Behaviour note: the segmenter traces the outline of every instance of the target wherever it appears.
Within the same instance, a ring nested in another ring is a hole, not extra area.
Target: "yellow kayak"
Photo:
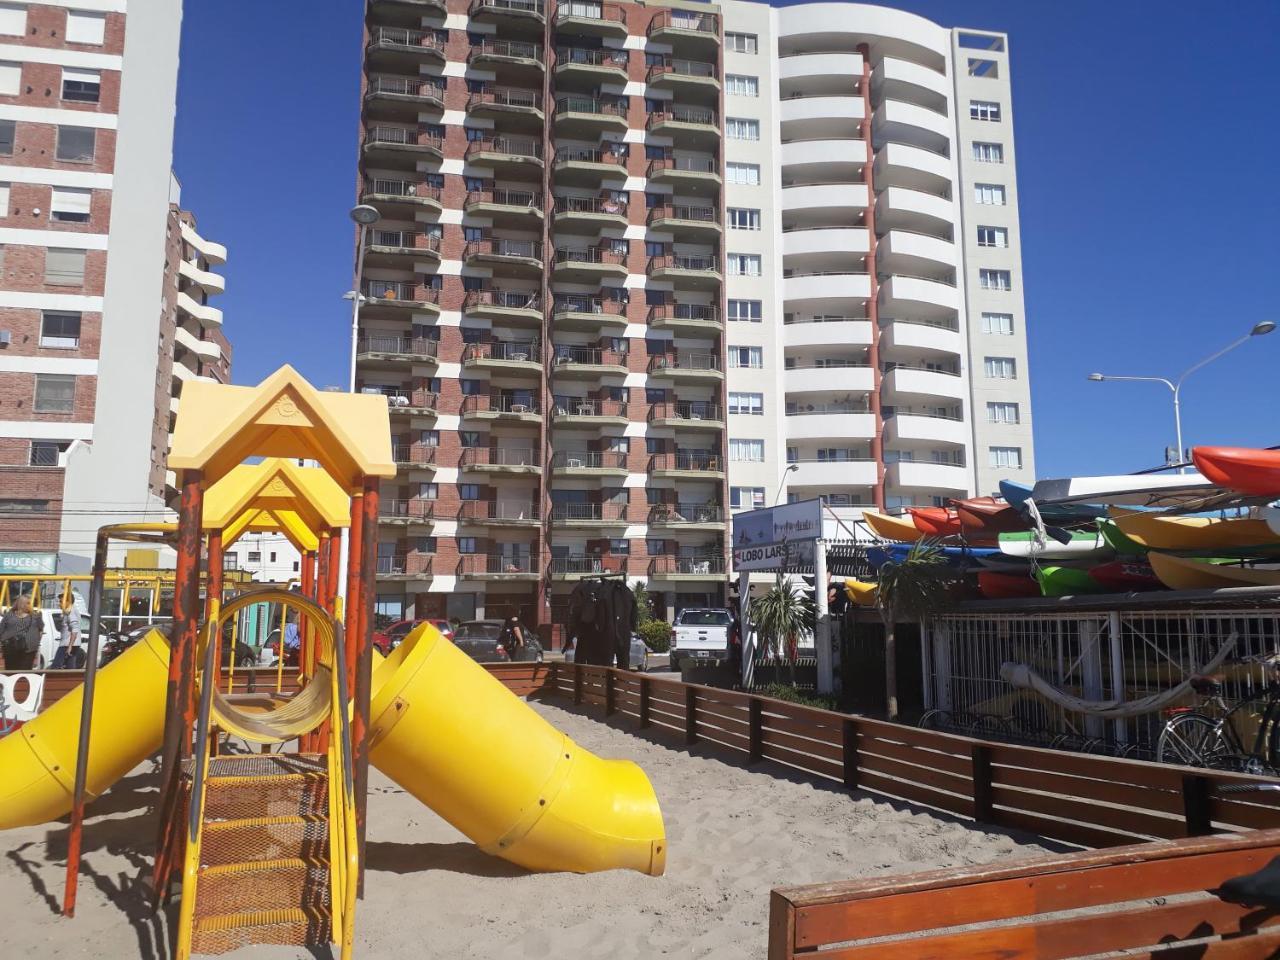
[[[877,599],[877,584],[864,582],[852,578],[844,579],[845,592],[850,602],[862,607],[875,607]]]
[[[1155,574],[1165,586],[1175,590],[1210,589],[1249,586],[1280,586],[1280,569],[1253,569],[1156,553],[1150,553],[1148,559]]]
[[[1264,520],[1247,518],[1220,519],[1204,517],[1183,517],[1146,513],[1134,513],[1113,518],[1114,523],[1130,539],[1148,548],[1171,550],[1206,550],[1248,547],[1275,544],[1280,539]]]
[[[862,515],[864,521],[874,534],[883,539],[899,542],[916,542],[924,537],[924,533],[909,519],[902,519],[867,510],[864,510]]]

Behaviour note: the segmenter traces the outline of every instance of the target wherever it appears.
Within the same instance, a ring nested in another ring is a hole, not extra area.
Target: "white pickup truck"
[[[732,618],[730,611],[723,608],[686,608],[678,614],[674,624],[672,643],[670,650],[670,670],[679,671],[681,660],[693,659],[701,663],[722,662],[730,659],[729,640]]]

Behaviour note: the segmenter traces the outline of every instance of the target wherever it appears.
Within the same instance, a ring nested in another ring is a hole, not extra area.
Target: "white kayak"
[[[1084,502],[1123,506],[1172,505],[1185,501],[1201,499],[1222,494],[1224,490],[1197,472],[1190,472],[1183,474],[1147,474],[1051,479],[1036,481],[1031,495],[1037,504]]]
[[[1001,554],[1008,557],[1042,560],[1065,560],[1104,559],[1110,556],[1113,552],[1100,533],[1094,530],[1073,532],[1071,540],[1065,544],[1047,535],[1040,541],[1034,531],[1002,533],[998,537],[998,543]]]

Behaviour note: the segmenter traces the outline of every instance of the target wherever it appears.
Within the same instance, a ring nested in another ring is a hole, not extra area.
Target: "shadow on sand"
[[[531,875],[530,871],[485,853],[472,843],[464,841],[445,843],[408,843],[381,841],[368,841],[366,845],[366,866],[368,870],[405,874],[432,871],[443,871],[487,878],[511,878]]]

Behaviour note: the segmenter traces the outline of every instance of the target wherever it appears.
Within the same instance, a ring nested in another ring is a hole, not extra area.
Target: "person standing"
[[[0,618],[0,649],[3,653],[6,670],[29,670],[34,669],[39,651],[43,625],[40,616],[32,610],[30,594],[22,594],[11,609]]]
[[[64,599],[61,609],[61,634],[60,643],[52,664],[52,669],[76,669],[83,664],[76,663],[76,653],[80,640],[80,615],[72,596],[68,594]]]
[[[506,651],[511,661],[521,660],[524,652],[525,642],[522,629],[516,615],[508,618],[501,633],[499,641]]]

